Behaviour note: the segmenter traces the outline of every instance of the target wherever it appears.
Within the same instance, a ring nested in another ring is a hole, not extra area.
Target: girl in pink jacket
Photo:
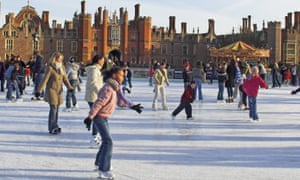
[[[258,94],[259,87],[265,88],[268,89],[268,85],[259,75],[257,66],[253,66],[255,67],[252,67],[252,73],[245,81],[243,85],[243,89],[245,93],[246,93],[248,97],[249,107],[250,108],[249,113],[249,117],[255,122],[259,120],[259,118],[257,112],[256,98]]]
[[[113,144],[112,139],[109,128],[108,119],[114,111],[117,105],[124,107],[129,107],[141,114],[143,108],[140,104],[134,105],[128,100],[124,96],[121,91],[120,85],[123,81],[124,77],[124,73],[122,69],[118,67],[114,67],[107,73],[108,79],[104,82],[106,82],[99,92],[98,91],[98,96],[91,109],[88,116],[84,121],[88,130],[90,130],[92,120],[96,127],[96,128],[100,134],[102,142],[96,157],[95,164],[99,171],[99,178],[104,179],[113,179],[113,175],[109,172],[111,168],[111,164],[112,150]]]

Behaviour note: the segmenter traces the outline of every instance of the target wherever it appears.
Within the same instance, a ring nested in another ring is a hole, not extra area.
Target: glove
[[[84,119],[84,124],[85,124],[87,129],[88,129],[89,132],[91,128],[92,119],[88,117]]]
[[[134,105],[129,108],[132,109],[139,113],[141,113],[143,108],[145,107],[141,106],[141,104],[136,104],[138,105]]]
[[[41,93],[37,92],[35,93],[35,97],[40,97],[41,95]]]
[[[290,92],[292,93],[290,94],[294,95],[298,92],[295,90],[294,90]]]

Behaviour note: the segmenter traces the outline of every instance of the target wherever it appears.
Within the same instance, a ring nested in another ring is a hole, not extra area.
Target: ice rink
[[[267,90],[261,89],[257,100],[260,123],[249,122],[248,111],[238,110],[237,103],[225,104],[216,104],[217,84],[203,84],[204,103],[193,102],[193,112],[194,120],[187,122],[184,111],[179,114],[175,120],[171,120],[171,113],[178,105],[183,89],[183,84],[180,80],[172,81],[167,89],[168,111],[162,111],[160,101],[158,111],[152,111],[153,87],[148,86],[148,79],[133,79],[133,86],[132,93],[125,95],[136,103],[140,103],[145,107],[143,113],[139,114],[129,109],[118,108],[109,120],[110,127],[114,142],[113,156],[112,160],[113,172],[117,180],[275,180],[294,180],[300,178],[300,94],[292,96],[289,91],[296,87],[271,88]],[[83,99],[85,86],[83,82],[81,92],[77,93],[80,111],[63,112],[64,104],[60,107],[59,122],[63,133],[59,135],[49,135],[47,126],[49,107],[47,103],[30,100],[33,87],[28,87],[23,102],[13,103],[6,103],[4,93],[0,93],[0,180],[36,179],[40,180],[49,179],[57,180],[64,179],[75,180],[96,179],[98,175],[94,168],[94,160],[97,149],[88,147],[91,135],[84,126],[83,120],[88,114],[88,105]],[[227,97],[227,91],[223,95]]]

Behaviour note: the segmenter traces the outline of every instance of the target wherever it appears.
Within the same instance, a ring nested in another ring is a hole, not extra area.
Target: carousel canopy
[[[262,49],[256,48],[246,43],[241,41],[236,41],[238,42],[233,43],[218,49],[214,48],[210,49],[210,55],[211,57],[220,58],[231,58],[235,57],[250,58],[268,58],[270,55],[270,50],[266,49]]]

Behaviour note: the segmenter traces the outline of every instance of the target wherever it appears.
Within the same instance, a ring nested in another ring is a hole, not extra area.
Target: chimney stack
[[[124,9],[122,6],[119,10],[120,23],[122,24],[124,19]]]
[[[253,24],[253,32],[257,32],[257,24]]]
[[[247,25],[247,21],[248,19],[247,18],[243,18],[242,21],[243,22],[242,25],[242,33],[243,33],[247,32],[247,28],[248,30]]]
[[[140,15],[140,4],[136,4],[135,7],[135,21],[137,21],[139,19]]]
[[[251,15],[248,15],[248,32],[251,32]]]
[[[42,16],[42,22],[45,24],[49,24],[49,11],[43,11]]]
[[[169,16],[169,33],[175,33],[176,32],[175,27],[175,16]]]
[[[53,29],[57,28],[57,22],[58,21],[54,20],[52,22],[52,27]]]
[[[215,35],[215,23],[213,19],[209,19],[208,22],[209,23],[208,34],[210,34]]]
[[[296,12],[295,11],[294,18],[294,22],[295,20],[294,25],[294,29],[296,29],[299,33],[300,31],[300,11]]]
[[[84,15],[85,13],[85,0],[81,1],[81,14]]]
[[[186,22],[182,22],[181,25],[181,32],[182,34],[186,34],[187,32],[187,23]]]
[[[286,28],[291,29],[292,29],[292,13],[288,13],[288,18],[287,19],[288,23],[287,21],[288,27]]]

